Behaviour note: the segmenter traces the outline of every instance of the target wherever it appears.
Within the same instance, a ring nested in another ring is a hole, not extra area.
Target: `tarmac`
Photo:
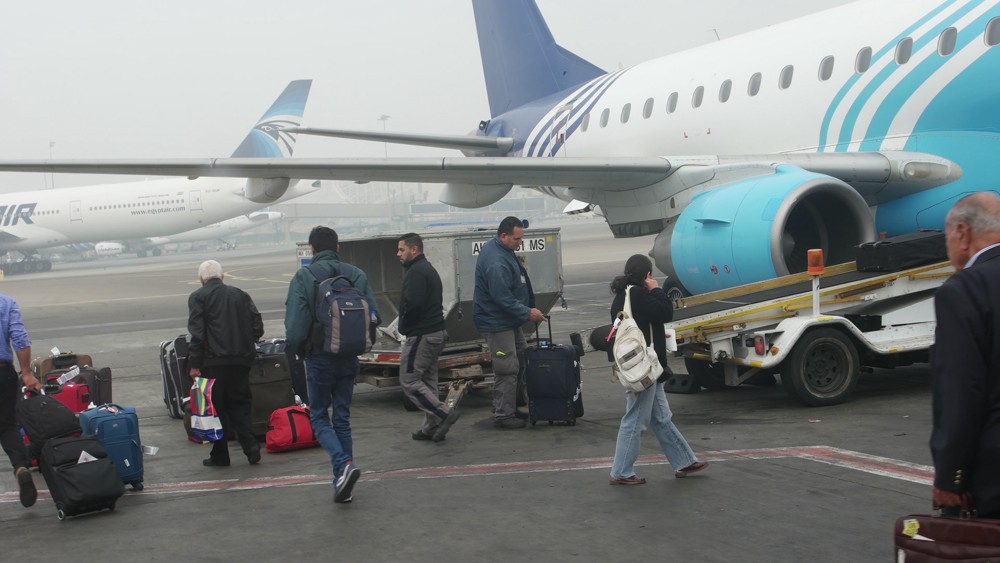
[[[0,283],[0,291],[17,299],[37,358],[56,348],[90,354],[98,366],[112,366],[115,402],[138,408],[143,445],[160,447],[156,456],[145,456],[145,491],[125,493],[114,512],[103,511],[59,522],[40,473],[33,476],[42,494],[33,508],[20,507],[12,474],[0,474],[0,525],[3,561],[105,559],[128,561],[288,561],[292,556],[352,561],[614,561],[679,558],[697,561],[884,561],[892,559],[892,527],[897,516],[930,512],[931,461],[927,443],[931,427],[929,372],[926,365],[863,374],[854,396],[842,405],[820,408],[803,407],[777,387],[746,386],[692,395],[668,395],[676,424],[708,469],[677,480],[650,432],[644,436],[638,474],[649,481],[640,487],[610,486],[608,476],[626,396],[623,386],[610,380],[610,365],[602,352],[583,358],[584,417],[574,427],[544,425],[506,432],[492,428],[490,393],[473,391],[461,404],[463,415],[441,444],[411,440],[423,414],[404,411],[398,388],[356,387],[352,412],[355,462],[363,473],[350,504],[333,504],[330,459],[321,448],[264,456],[259,465],[248,466],[235,444],[231,468],[203,468],[209,447],[188,442],[180,421],[167,418],[158,363],[158,343],[186,332],[187,296],[198,287],[196,268],[206,258],[222,262],[227,282],[247,290],[264,316],[266,338],[282,337],[286,285],[297,267],[294,246],[276,245],[222,252],[200,252],[55,265],[51,272],[10,277]],[[552,310],[555,342],[569,342],[568,333],[608,322],[609,284],[631,254],[649,252],[653,238],[615,240],[600,220],[562,223],[566,309]]]

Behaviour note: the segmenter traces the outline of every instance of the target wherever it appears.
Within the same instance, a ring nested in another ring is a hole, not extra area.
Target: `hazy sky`
[[[390,114],[389,130],[464,135],[489,116],[471,0],[261,1],[172,1],[168,2],[99,1],[7,2],[3,8],[4,24],[0,39],[0,103],[7,133],[0,138],[0,159],[48,158],[51,140],[54,158],[136,158],[227,157],[290,80],[310,78],[314,81],[304,118],[304,126],[381,130],[380,114]],[[714,41],[713,28],[724,38],[843,4],[848,0],[616,0],[536,0],[558,44],[608,71]],[[383,157],[382,144],[300,136],[295,157]],[[44,189],[44,175],[0,173],[0,191]],[[125,181],[127,177],[56,176],[56,187]],[[454,151],[389,145],[389,156],[459,155]]]

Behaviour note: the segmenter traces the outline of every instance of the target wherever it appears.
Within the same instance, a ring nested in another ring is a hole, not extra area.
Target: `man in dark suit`
[[[945,222],[948,256],[956,271],[935,294],[937,329],[930,357],[933,382],[933,428],[930,444],[935,466],[933,497],[934,508],[941,507],[946,515],[975,509],[981,517],[1000,518],[1000,199],[992,192],[978,192],[961,198],[951,209]]]

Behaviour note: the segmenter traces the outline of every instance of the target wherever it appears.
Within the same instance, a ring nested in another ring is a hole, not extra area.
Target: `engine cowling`
[[[95,251],[98,256],[103,256],[108,257],[121,255],[125,247],[121,243],[113,242],[100,242],[95,245]]]
[[[854,246],[876,239],[874,221],[868,205],[856,190],[836,178],[806,171],[794,165],[779,165],[773,175],[748,179],[697,194],[676,220],[657,236],[652,253],[658,268],[680,282],[688,292],[699,294],[806,271],[808,249],[823,249],[825,264],[832,265],[854,261]]]

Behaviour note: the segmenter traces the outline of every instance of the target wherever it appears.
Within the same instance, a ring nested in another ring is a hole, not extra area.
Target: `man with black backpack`
[[[358,355],[371,348],[374,329],[380,321],[375,300],[364,271],[339,260],[339,235],[331,228],[318,226],[311,231],[308,241],[314,255],[309,266],[300,268],[290,283],[286,301],[285,327],[288,346],[306,362],[310,415],[314,435],[330,456],[334,475],[334,503],[352,502],[353,487],[360,476],[360,471],[353,463],[353,445],[349,418],[355,378],[359,372]]]

